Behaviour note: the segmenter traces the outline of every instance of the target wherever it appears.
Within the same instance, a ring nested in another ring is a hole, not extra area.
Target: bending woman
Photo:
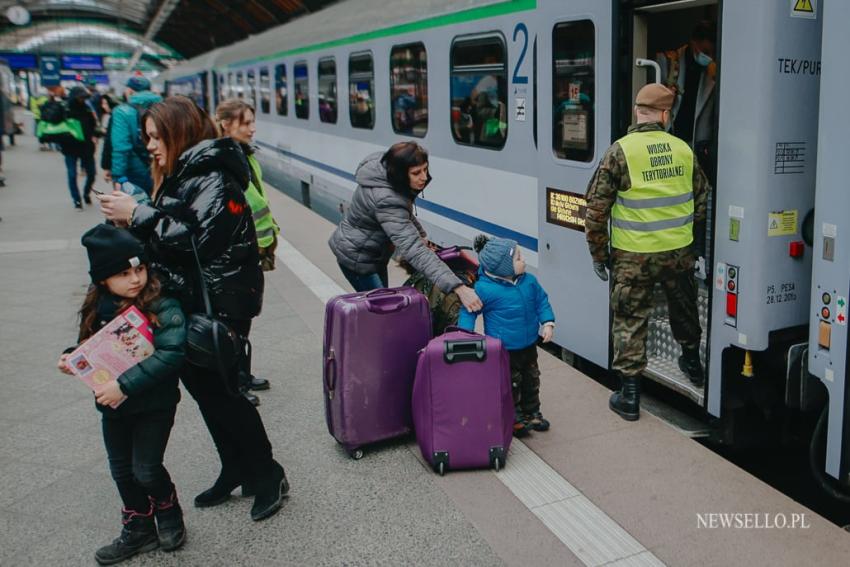
[[[216,139],[216,130],[209,117],[188,98],[177,96],[153,105],[143,115],[144,141],[153,158],[154,193],[152,203],[137,204],[134,198],[117,191],[101,198],[101,208],[107,219],[127,226],[149,245],[153,265],[159,274],[166,293],[180,299],[187,314],[203,312],[191,241],[194,236],[202,266],[204,284],[210,292],[213,311],[241,336],[248,336],[252,318],[260,314],[264,281],[259,262],[255,229],[244,194],[249,178],[248,163],[238,144],[229,138]],[[232,396],[218,373],[186,364],[182,381],[198,405],[221,458],[221,472],[213,486],[194,498],[197,507],[215,506],[228,499],[232,490],[241,485],[244,494],[253,492],[255,497],[250,517],[257,521],[277,512],[289,487],[283,467],[273,459],[272,448],[257,409],[242,396]]]
[[[415,269],[423,274],[445,293],[455,292],[466,309],[473,312],[481,309],[482,305],[473,289],[463,284],[447,265],[440,260],[427,244],[427,235],[413,212],[414,200],[431,180],[428,168],[428,155],[426,150],[414,142],[399,142],[390,147],[386,153],[376,153],[366,157],[356,170],[357,188],[343,219],[329,240],[329,244],[345,277],[357,291],[365,291],[388,286],[387,266],[394,250]]]

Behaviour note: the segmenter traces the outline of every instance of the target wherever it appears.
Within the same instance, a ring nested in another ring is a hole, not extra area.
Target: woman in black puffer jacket
[[[204,278],[215,313],[240,335],[248,336],[252,318],[259,314],[262,302],[263,280],[251,211],[243,195],[250,176],[248,163],[239,145],[229,138],[216,139],[217,133],[209,117],[188,98],[177,96],[151,106],[143,117],[145,143],[153,158],[152,170],[154,181],[153,203],[137,204],[134,198],[119,192],[101,198],[101,207],[107,219],[128,225],[135,234],[148,243],[153,266],[160,276],[164,292],[180,299],[187,314],[202,312],[203,308],[190,237],[194,236],[203,269]],[[226,386],[215,372],[187,365],[183,377],[184,384],[198,404],[222,461],[221,473],[213,486],[195,498],[196,507],[214,506],[228,499],[232,490],[242,484],[243,494],[253,492],[256,498],[250,515],[257,521],[277,512],[289,487],[282,466],[273,459],[271,446],[257,409],[244,397],[230,395]]]

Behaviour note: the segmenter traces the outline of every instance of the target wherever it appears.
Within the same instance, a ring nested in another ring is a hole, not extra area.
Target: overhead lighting
[[[5,15],[13,25],[24,26],[30,23],[31,17],[29,12],[23,5],[13,5],[6,8]]]

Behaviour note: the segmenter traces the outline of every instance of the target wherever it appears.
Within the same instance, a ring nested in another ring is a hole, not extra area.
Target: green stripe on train
[[[405,34],[423,30],[505,15],[522,11],[535,10],[538,0],[509,0],[501,3],[474,8],[454,13],[437,16],[418,21],[392,26],[374,31],[357,34],[343,38],[305,46],[226,65],[227,68],[245,67],[252,64],[288,56],[294,55],[392,36]]]

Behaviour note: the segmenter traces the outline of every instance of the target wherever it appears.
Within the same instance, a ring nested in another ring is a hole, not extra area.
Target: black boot
[[[269,380],[251,375],[250,380],[248,384],[248,389],[255,391],[261,391],[270,389],[270,384]]]
[[[194,502],[195,506],[200,508],[216,506],[226,501],[230,498],[231,492],[242,484],[242,479],[240,474],[223,469],[218,478],[212,487],[206,490],[195,497]]]
[[[95,552],[95,559],[101,565],[110,565],[118,563],[137,554],[152,551],[158,547],[158,543],[153,508],[144,513],[128,509],[122,509],[122,516],[123,528],[120,535],[109,545],[102,547]]]
[[[698,387],[702,387],[704,383],[704,372],[701,363],[699,353],[699,348],[689,348],[683,347],[683,353],[678,359],[679,368],[683,371],[694,386]]]
[[[629,376],[619,375],[621,383],[621,389],[610,396],[609,401],[609,408],[616,413],[622,418],[628,421],[634,421],[639,419],[640,386],[638,376]]]
[[[183,514],[175,491],[165,500],[158,500],[150,498],[153,507],[157,526],[158,540],[162,550],[168,552],[176,550],[184,544],[186,537],[186,532],[183,520]]]
[[[256,494],[251,511],[251,518],[255,521],[263,520],[273,515],[280,509],[283,499],[287,494],[290,488],[283,467],[274,460],[271,475],[267,475],[263,478],[258,478],[254,484]]]

